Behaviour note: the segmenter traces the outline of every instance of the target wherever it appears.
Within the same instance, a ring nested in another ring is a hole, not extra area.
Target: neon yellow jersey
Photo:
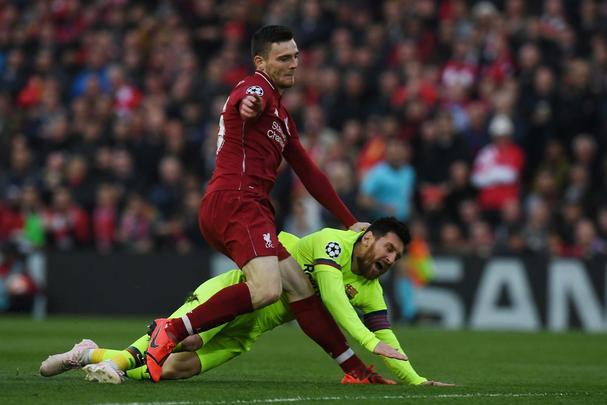
[[[280,241],[307,274],[323,302],[337,323],[360,344],[371,352],[381,340],[404,353],[395,335],[390,328],[370,331],[361,320],[354,308],[358,309],[364,314],[370,314],[379,311],[386,311],[387,307],[383,295],[383,290],[378,279],[370,280],[352,272],[352,253],[355,244],[362,233],[326,228],[301,238],[282,231],[278,236]],[[424,377],[418,375],[409,361],[401,361],[382,357],[383,361],[400,380],[408,384],[417,385],[427,381]]]
[[[326,228],[299,239],[293,235],[283,232],[279,233],[279,240],[285,247],[310,278],[313,285],[338,324],[342,327],[364,347],[371,352],[380,341],[362,322],[353,307],[360,309],[364,314],[387,309],[383,296],[383,291],[378,279],[370,280],[351,272],[352,258],[352,250],[361,233]]]

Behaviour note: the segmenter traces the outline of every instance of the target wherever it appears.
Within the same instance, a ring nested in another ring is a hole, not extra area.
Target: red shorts
[[[241,268],[253,258],[264,256],[277,256],[279,261],[285,259],[290,255],[277,239],[273,208],[269,199],[247,192],[232,190],[213,191],[204,196],[201,202],[198,219],[200,228],[205,239],[213,248],[229,257]]]

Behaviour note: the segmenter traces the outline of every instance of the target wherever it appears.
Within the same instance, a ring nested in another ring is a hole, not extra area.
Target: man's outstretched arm
[[[401,361],[406,360],[406,356],[399,352],[394,348],[378,339],[361,321],[345,294],[343,284],[343,279],[340,272],[331,268],[323,269],[327,265],[320,265],[316,264],[316,279],[323,302],[337,323],[344,329],[363,347],[373,353],[392,358],[396,361]]]
[[[370,330],[372,330],[377,338],[395,348],[400,352],[405,354],[398,340],[392,330],[389,322],[386,310],[369,313],[364,315],[364,322]],[[435,381],[429,381],[424,377],[417,374],[410,361],[399,361],[384,357],[382,360],[394,375],[402,382],[406,384],[413,385],[452,386],[452,384],[447,384]]]

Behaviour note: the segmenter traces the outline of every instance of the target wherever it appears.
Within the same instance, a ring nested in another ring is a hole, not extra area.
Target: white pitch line
[[[427,399],[435,399],[433,398],[446,399],[475,398],[508,398],[531,397],[563,397],[569,395],[568,393],[558,392],[553,393],[480,393],[423,395],[419,394],[401,395],[367,396],[346,396],[294,397],[242,400],[231,400],[211,401],[207,400],[197,401],[174,401],[134,402],[112,403],[100,403],[95,405],[217,405],[240,404],[279,403],[286,403],[310,401],[337,401],[341,400],[356,401],[381,400]]]

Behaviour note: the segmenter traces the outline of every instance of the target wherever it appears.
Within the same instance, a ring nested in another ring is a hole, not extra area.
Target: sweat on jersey
[[[337,195],[326,176],[310,158],[301,144],[293,119],[281,102],[281,95],[268,76],[264,72],[257,71],[237,84],[224,104],[219,123],[215,169],[205,193],[222,190],[240,190],[250,192],[266,199],[274,185],[283,156],[293,169],[312,196],[337,217],[344,226],[349,227],[356,223],[356,219]],[[260,96],[262,103],[262,111],[256,119],[243,120],[240,115],[239,108],[241,100],[248,95]]]

